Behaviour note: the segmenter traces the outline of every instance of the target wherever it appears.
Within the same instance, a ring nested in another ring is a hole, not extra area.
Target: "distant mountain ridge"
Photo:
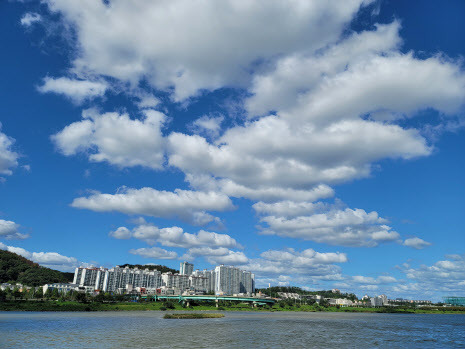
[[[29,286],[41,286],[48,283],[66,282],[64,283],[72,282],[75,274],[71,272],[63,272],[45,267],[41,266],[35,262],[31,261],[26,258],[15,253],[4,250],[0,250],[0,283],[18,283]],[[123,264],[119,267],[125,267],[154,270],[158,270],[162,273],[168,272],[177,273],[179,271],[162,265],[157,265]]]

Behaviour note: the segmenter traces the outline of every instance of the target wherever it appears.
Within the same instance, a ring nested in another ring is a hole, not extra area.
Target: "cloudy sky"
[[[201,270],[221,263],[239,266],[255,272],[258,285],[297,285],[312,290],[335,288],[361,295],[386,293],[390,297],[437,299],[465,293],[464,179],[465,121],[465,3],[461,0],[328,0],[186,0],[126,1],[70,0],[12,1],[0,2],[0,101],[0,248],[19,253],[43,265],[62,270],[73,270],[78,264],[110,266],[126,263],[156,263],[178,268],[179,261],[190,260]]]

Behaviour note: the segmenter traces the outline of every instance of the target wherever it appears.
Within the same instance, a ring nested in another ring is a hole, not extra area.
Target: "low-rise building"
[[[332,299],[328,299],[328,303],[331,305],[336,306],[340,306],[345,307],[354,305],[353,304],[353,302],[351,300],[342,298],[334,299],[330,298]]]
[[[46,284],[42,286],[44,295],[48,290],[52,290],[57,289],[59,293],[66,293],[72,291],[77,291],[79,290],[79,286],[78,284],[66,283],[53,283],[51,284]]]

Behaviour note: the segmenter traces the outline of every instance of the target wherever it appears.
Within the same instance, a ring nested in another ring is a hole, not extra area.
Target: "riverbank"
[[[404,308],[384,307],[380,308],[330,307],[321,307],[317,305],[299,305],[282,307],[276,304],[271,307],[252,307],[245,303],[237,304],[223,305],[217,308],[215,305],[197,305],[190,307],[185,307],[181,304],[176,302],[171,303],[157,302],[142,302],[140,303],[134,302],[102,303],[96,302],[83,303],[70,301],[55,301],[51,300],[39,301],[32,301],[19,300],[0,302],[0,311],[67,311],[71,312],[76,311],[164,311],[168,310],[197,311],[222,311],[281,312],[336,312],[359,313],[390,313],[413,314],[465,314],[465,307],[457,307],[437,308],[433,307],[423,308]]]

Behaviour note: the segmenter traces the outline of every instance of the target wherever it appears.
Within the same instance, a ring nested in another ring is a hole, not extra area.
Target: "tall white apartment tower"
[[[194,269],[194,265],[185,261],[180,263],[180,273],[178,274],[185,275],[190,275],[193,273]]]

